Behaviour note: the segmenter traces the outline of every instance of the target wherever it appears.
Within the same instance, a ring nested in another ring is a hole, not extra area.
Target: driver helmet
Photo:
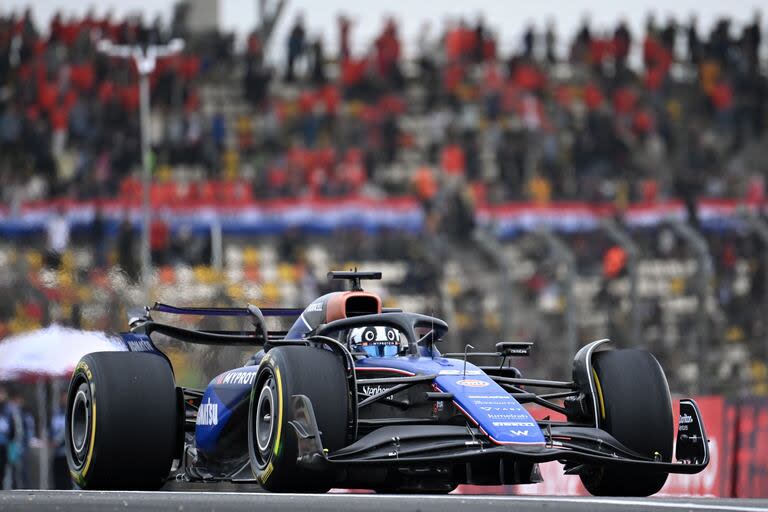
[[[355,351],[366,353],[370,357],[392,357],[396,356],[407,349],[407,340],[397,329],[386,326],[366,326],[351,329],[347,338],[351,348]]]

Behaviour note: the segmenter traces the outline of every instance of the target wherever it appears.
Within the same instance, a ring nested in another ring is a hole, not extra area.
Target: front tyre
[[[640,350],[626,349],[598,352],[593,355],[593,365],[600,418],[600,427],[626,446],[643,456],[665,462],[671,462],[674,430],[671,400],[667,380],[659,363],[650,353]],[[591,466],[581,476],[582,483],[593,496],[649,496],[658,492],[665,484],[668,472],[645,469],[625,469],[618,465],[605,466]]]
[[[74,370],[68,392],[65,431],[66,458],[73,481],[82,489],[141,490],[156,490],[162,486],[169,474],[178,443],[178,409],[173,374],[167,361],[155,354],[115,352],[100,352],[84,356]]]
[[[349,394],[344,367],[341,361],[333,352],[306,346],[275,347],[262,359],[252,390],[249,410],[248,431],[249,453],[252,471],[263,488],[275,492],[327,492],[333,485],[333,476],[300,468],[297,462],[298,442],[296,434],[289,422],[293,419],[289,404],[293,395],[306,395],[312,403],[321,437],[322,447],[331,453],[345,446],[349,406]]]

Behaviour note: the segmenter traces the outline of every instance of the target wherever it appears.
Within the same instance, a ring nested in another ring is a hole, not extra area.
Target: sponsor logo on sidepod
[[[485,387],[489,385],[489,383],[485,381],[481,380],[473,379],[464,379],[456,382],[457,385],[468,387]]]
[[[196,423],[197,425],[208,426],[218,425],[218,404],[212,403],[209,396],[207,403],[201,404],[197,414]]]
[[[219,378],[219,384],[228,384],[251,385],[255,379],[257,372],[255,371],[250,372],[246,371],[234,371],[226,374]]]
[[[387,391],[391,388],[380,385],[373,386],[371,385],[363,385],[361,392],[367,396],[373,396],[383,392]],[[386,398],[391,398],[391,394],[390,396]]]
[[[149,342],[145,340],[126,340],[127,343],[131,352],[153,352],[154,350],[153,346]]]

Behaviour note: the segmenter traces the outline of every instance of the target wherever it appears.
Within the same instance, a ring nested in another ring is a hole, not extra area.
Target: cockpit
[[[351,291],[329,293],[320,297],[307,306],[288,332],[285,339],[298,340],[317,334],[329,336],[346,345],[352,354],[358,357],[391,357],[420,354],[421,350],[417,344],[426,333],[433,332],[423,344],[433,348],[435,342],[447,330],[447,326],[441,320],[404,313],[398,309],[383,309],[380,297],[374,293],[363,291],[360,285],[361,279],[380,279],[381,272],[353,272],[329,272],[329,278],[347,280],[351,282]]]

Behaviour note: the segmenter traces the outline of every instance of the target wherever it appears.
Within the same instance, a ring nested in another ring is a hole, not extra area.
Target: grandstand
[[[554,44],[557,34],[525,31],[519,51],[502,55],[491,27],[459,21],[443,26],[440,38],[420,42],[418,55],[405,59],[396,21],[386,20],[367,54],[353,54],[341,33],[338,49],[324,49],[297,24],[286,41],[269,40],[267,27],[259,27],[237,46],[232,33],[191,34],[180,17],[166,26],[90,15],[36,25],[29,14],[1,14],[0,31],[0,337],[56,321],[94,329],[118,330],[144,298],[137,267],[141,194],[137,75],[131,63],[100,54],[96,43],[105,37],[119,44],[151,44],[182,36],[188,42],[182,55],[161,59],[151,78],[152,211],[152,300],[184,303],[299,305],[331,286],[323,280],[327,269],[354,267],[384,271],[380,289],[387,303],[445,317],[454,328],[448,343],[459,352],[470,341],[479,351],[504,338],[532,338],[540,348],[523,369],[565,378],[573,347],[595,338],[611,337],[621,346],[645,346],[659,355],[674,391],[736,393],[747,386],[757,393],[768,392],[766,309],[765,146],[768,87],[759,21],[736,28],[723,19],[705,36],[695,26],[661,25],[650,18],[644,34],[631,34],[626,26],[581,28],[563,54]],[[263,53],[268,46],[285,44],[288,62],[275,68]],[[616,232],[631,240],[637,254],[630,254]],[[631,65],[631,52],[640,53],[640,67]]]

